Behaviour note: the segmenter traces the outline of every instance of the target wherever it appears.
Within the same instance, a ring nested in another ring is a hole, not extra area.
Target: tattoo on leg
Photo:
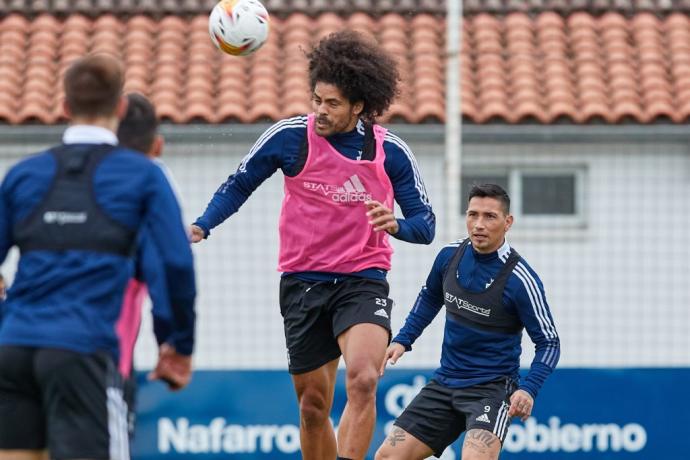
[[[397,443],[402,442],[405,440],[405,431],[399,428],[393,428],[388,437],[388,441],[391,446],[395,447]]]
[[[483,447],[483,445],[474,441],[470,439],[466,439],[464,444],[464,448],[471,448],[483,454],[484,454],[488,451]]]
[[[485,430],[479,429],[474,429],[467,432],[466,438],[471,440],[476,441],[486,448],[490,447],[496,442],[497,438],[491,433]]]

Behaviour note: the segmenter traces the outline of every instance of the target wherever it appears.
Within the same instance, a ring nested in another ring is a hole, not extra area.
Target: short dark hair
[[[395,59],[377,44],[354,31],[344,30],[329,35],[320,41],[316,47],[308,54],[310,87],[313,92],[317,82],[322,82],[335,85],[351,103],[364,102],[363,110],[360,117],[371,122],[386,111],[398,93],[398,83],[400,79]]]
[[[122,65],[115,57],[105,54],[91,54],[77,60],[70,65],[65,74],[63,81],[66,103],[72,115],[77,116],[92,117],[109,116],[114,114],[121,96],[124,82],[124,73]]]
[[[473,185],[469,192],[468,203],[472,198],[477,197],[483,198],[488,197],[497,199],[503,206],[503,210],[506,215],[510,213],[510,198],[507,192],[500,186],[496,184],[481,184],[479,185]]]
[[[143,95],[138,93],[131,93],[126,96],[128,101],[128,106],[126,114],[120,123],[117,134],[120,144],[128,148],[144,153],[148,153],[155,139],[158,127],[158,121],[153,104]]]

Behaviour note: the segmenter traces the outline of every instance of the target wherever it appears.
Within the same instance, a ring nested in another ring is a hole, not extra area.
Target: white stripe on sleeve
[[[307,117],[303,115],[281,120],[266,130],[258,139],[252,147],[247,155],[242,160],[238,169],[239,172],[246,172],[246,165],[261,147],[273,136],[284,129],[306,127],[307,125]]]

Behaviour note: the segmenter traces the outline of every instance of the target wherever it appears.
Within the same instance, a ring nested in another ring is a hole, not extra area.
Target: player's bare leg
[[[336,441],[334,432],[329,420],[329,416],[333,401],[334,391],[339,358],[313,371],[292,376],[300,411],[300,439],[303,460],[312,460],[335,459],[336,455]]]
[[[471,429],[466,434],[462,450],[462,460],[497,460],[501,449],[501,443],[498,437],[493,433],[487,430],[479,429]]]
[[[384,328],[375,324],[366,323],[354,325],[338,337],[338,342],[346,364],[346,384],[347,402],[341,418],[338,430],[338,452],[341,457],[357,460],[364,459],[373,435],[376,416],[376,392],[379,376],[379,368],[384,356],[388,344],[389,332]]]
[[[49,460],[48,450],[0,450],[0,460]]]
[[[401,428],[394,425],[390,432],[376,453],[375,460],[420,460],[425,459],[433,455],[432,449],[428,446]]]

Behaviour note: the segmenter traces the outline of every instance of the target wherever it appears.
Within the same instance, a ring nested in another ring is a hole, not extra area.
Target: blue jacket
[[[0,344],[59,348],[84,353],[106,350],[117,356],[118,348],[114,327],[120,311],[124,289],[133,272],[133,259],[113,254],[71,250],[60,252],[35,250],[21,255],[15,277],[4,306],[3,321],[0,327]],[[172,332],[170,340],[180,353],[189,354],[193,351],[195,318],[194,303],[196,292],[192,254],[177,201],[161,169],[143,155],[123,148],[117,148],[98,165],[94,175],[93,188],[98,205],[113,219],[146,237],[138,240],[155,247],[163,271],[172,318]],[[9,170],[0,187],[0,262],[4,260],[9,249],[14,245],[13,228],[39,204],[48,191],[56,171],[55,159],[46,151],[23,160]],[[67,144],[117,143],[115,135],[105,129],[89,126],[72,126],[66,131],[62,141]]]
[[[168,287],[162,261],[156,244],[148,240],[153,238],[145,232],[140,235],[136,257],[134,278],[146,284],[148,294],[151,300],[151,310],[154,334],[159,345],[171,339],[173,320],[168,291]]]
[[[441,365],[436,371],[434,377],[439,383],[452,388],[462,388],[494,380],[503,377],[518,378],[522,334],[512,335],[487,332],[465,326],[454,319],[454,315],[447,314],[441,356]],[[535,355],[529,372],[520,384],[520,388],[536,397],[545,380],[552,372],[560,358],[560,343],[541,281],[525,260],[521,258],[508,279],[503,295],[503,304],[506,310],[518,316],[535,346]],[[406,319],[404,326],[393,341],[402,344],[409,350],[414,342],[444,306],[443,280],[447,270],[452,270],[463,287],[474,292],[483,291],[499,273],[512,250],[506,242],[496,253],[481,254],[468,247],[458,267],[448,267],[461,240],[444,247],[439,253],[413,308]]]

